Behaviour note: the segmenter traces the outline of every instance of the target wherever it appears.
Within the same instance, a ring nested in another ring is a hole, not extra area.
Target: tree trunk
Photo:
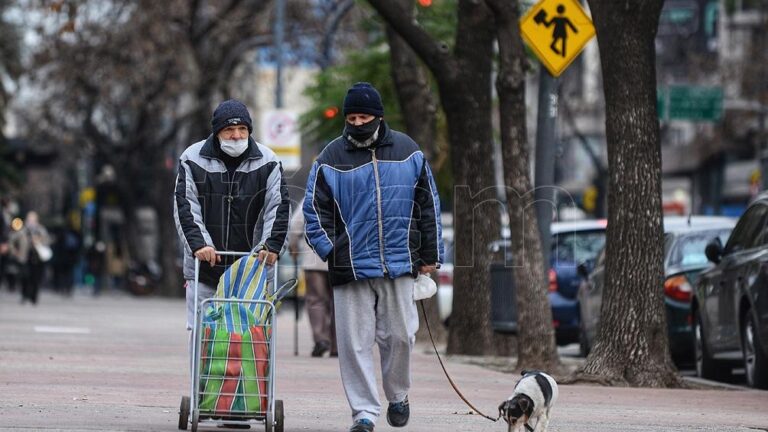
[[[392,28],[405,39],[434,75],[438,83],[442,106],[447,115],[452,164],[456,187],[454,195],[454,247],[455,253],[453,305],[448,350],[452,354],[484,355],[494,353],[507,354],[513,344],[512,338],[502,338],[508,342],[495,343],[490,324],[490,280],[488,270],[492,257],[487,245],[500,236],[499,205],[497,201],[492,157],[491,88],[491,74],[493,54],[493,17],[485,3],[469,0],[459,0],[457,15],[459,19],[454,55],[408,18],[406,10],[390,0],[369,0],[369,2]]]
[[[428,161],[433,165],[436,155],[436,139],[437,107],[435,99],[431,91],[427,74],[419,63],[419,59],[408,45],[390,26],[386,26],[386,32],[390,50],[391,68],[393,80],[407,134],[419,144]],[[447,333],[446,328],[440,323],[437,296],[424,300],[427,318],[431,324],[432,333],[436,341],[445,341]],[[420,322],[419,329],[416,335],[418,341],[427,341],[429,336],[423,314],[419,313]],[[409,0],[396,0],[399,4],[409,12],[409,17],[413,18],[413,2]]]
[[[454,290],[448,353],[474,355],[497,354],[505,355],[511,351],[514,343],[495,343],[490,318],[490,282],[489,267],[493,258],[488,248],[489,244],[500,236],[500,208],[496,196],[496,185],[492,160],[493,149],[492,124],[491,77],[493,50],[492,14],[485,4],[460,0],[457,13],[459,17],[455,52],[456,66],[451,75],[434,71],[439,85],[441,99],[448,122],[452,167],[456,186],[454,196]]]
[[[609,199],[606,259],[606,276],[599,333],[594,348],[581,372],[588,376],[596,376],[607,382],[651,387],[674,386],[681,384],[671,361],[669,350],[662,290],[663,276],[663,236],[661,202],[661,165],[659,129],[656,106],[656,86],[654,41],[663,0],[624,1],[606,0],[589,0],[596,26],[601,58],[606,106],[606,124],[609,164]]]
[[[159,263],[163,271],[160,283],[155,292],[159,295],[169,297],[184,297],[185,293],[181,264],[182,254],[173,214],[173,204],[175,184],[175,172],[166,168],[162,160],[155,164],[155,175],[152,177],[158,179],[157,184],[149,198],[152,206],[156,210],[159,229],[159,248],[158,253]]]
[[[392,76],[406,131],[421,147],[425,155],[430,162],[434,161],[436,154],[437,103],[430,87],[430,83],[427,75],[414,52],[402,38],[393,30],[391,26],[387,26],[386,31],[390,52]],[[396,0],[404,7],[409,7],[414,3],[410,0]]]
[[[486,0],[494,12],[499,50],[500,68],[495,85],[499,96],[499,108],[502,151],[512,247],[512,253],[515,259],[514,276],[518,317],[518,368],[546,370],[554,372],[559,369],[559,361],[555,341],[551,309],[546,295],[547,281],[535,209],[533,205],[534,197],[530,179],[530,168],[526,126],[525,81],[526,55],[519,32],[519,6],[516,1],[498,0]]]

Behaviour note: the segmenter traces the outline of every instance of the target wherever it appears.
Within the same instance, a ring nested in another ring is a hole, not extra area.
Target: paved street
[[[144,299],[113,295],[95,299],[81,294],[69,299],[45,292],[38,307],[20,306],[16,295],[0,293],[0,430],[49,431],[177,431],[179,397],[187,392],[186,333],[184,329],[184,309],[182,300]],[[564,432],[627,431],[743,431],[768,430],[768,392],[745,390],[664,390],[561,386],[561,398],[555,408],[550,430]],[[293,315],[288,306],[280,316],[278,331],[279,343],[277,370],[279,398],[285,401],[287,431],[346,431],[350,420],[335,358],[312,359],[308,356],[311,344],[306,322],[300,321],[300,357],[293,357]],[[451,390],[433,355],[428,355],[427,346],[420,346],[414,358],[414,387],[411,394],[412,418],[407,431],[507,431],[505,425],[474,417]],[[517,377],[451,359],[447,366],[464,393],[481,408],[493,414],[496,406],[511,392]],[[382,417],[376,431],[393,431]]]

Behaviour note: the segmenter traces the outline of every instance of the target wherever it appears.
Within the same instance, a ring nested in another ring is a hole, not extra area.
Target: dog
[[[558,397],[558,387],[556,381],[549,375],[540,371],[532,371],[524,370],[521,378],[516,385],[513,394],[499,405],[499,416],[505,420],[508,425],[508,432],[547,432],[551,409]],[[536,420],[535,428],[528,425],[531,420]]]

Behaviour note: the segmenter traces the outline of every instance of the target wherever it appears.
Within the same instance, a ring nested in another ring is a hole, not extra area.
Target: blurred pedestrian
[[[305,298],[306,306],[313,338],[314,346],[311,353],[311,357],[320,357],[329,352],[331,357],[337,357],[333,303],[333,291],[330,285],[327,263],[323,262],[308,245],[304,239],[304,216],[302,211],[297,211],[291,220],[289,236],[289,244],[290,252],[297,265],[301,265],[304,275],[306,289]]]
[[[80,253],[81,243],[79,234],[69,224],[65,223],[54,232],[55,241],[53,246],[54,252],[54,257],[52,262],[54,286],[58,291],[67,296],[71,295],[75,281],[75,268],[80,258]]]
[[[326,147],[312,166],[307,183],[304,206],[307,240],[321,259],[328,261],[330,278],[334,291],[336,329],[341,376],[354,421],[350,432],[372,432],[380,410],[373,355],[374,344],[379,346],[384,391],[388,400],[387,421],[393,427],[403,427],[408,423],[410,413],[408,395],[411,384],[410,357],[418,327],[418,317],[413,294],[415,276],[419,273],[432,273],[442,261],[444,248],[441,237],[439,196],[428,163],[418,146],[410,137],[389,127],[383,120],[384,110],[379,92],[369,83],[357,83],[349,89],[344,100],[343,113],[346,121],[343,133]]]
[[[236,258],[217,255],[215,251],[258,252],[258,258],[272,267],[285,246],[290,216],[290,202],[281,164],[274,152],[251,138],[252,124],[250,113],[244,104],[235,100],[227,100],[216,107],[211,120],[212,134],[206,139],[190,146],[181,154],[175,193],[175,216],[178,234],[184,247],[184,277],[187,281],[187,329],[192,329],[194,312],[194,257],[201,260],[198,304],[205,299],[213,296],[220,277],[224,271]]]
[[[50,238],[46,229],[39,221],[37,213],[32,211],[28,212],[21,229],[13,233],[10,239],[10,251],[19,267],[19,274],[22,285],[22,304],[28,300],[33,304],[37,303],[40,285],[45,273],[45,263],[52,258],[52,251],[50,247]]]
[[[99,296],[101,293],[106,283],[107,274],[106,269],[106,245],[103,241],[99,240],[94,242],[93,242],[86,252],[87,271],[91,276],[91,280],[93,284],[93,296]]]
[[[10,222],[6,216],[5,210],[5,197],[0,202],[0,285],[6,280],[6,270],[8,266],[9,256],[9,245],[8,245],[10,233]],[[8,288],[13,291],[14,286]]]

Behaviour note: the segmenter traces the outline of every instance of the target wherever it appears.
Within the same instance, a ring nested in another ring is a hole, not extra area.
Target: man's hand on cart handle
[[[274,265],[277,260],[278,256],[277,254],[266,249],[261,249],[263,250],[259,251],[258,256],[259,261],[261,261],[266,260],[266,264],[271,266]]]
[[[199,249],[195,252],[195,257],[202,261],[208,262],[212,268],[216,263],[221,261],[221,257],[216,254],[214,248],[210,246],[206,246]]]
[[[419,271],[420,273],[425,274],[429,274],[435,272],[437,269],[436,265],[432,264],[434,265],[428,265],[420,266]]]

